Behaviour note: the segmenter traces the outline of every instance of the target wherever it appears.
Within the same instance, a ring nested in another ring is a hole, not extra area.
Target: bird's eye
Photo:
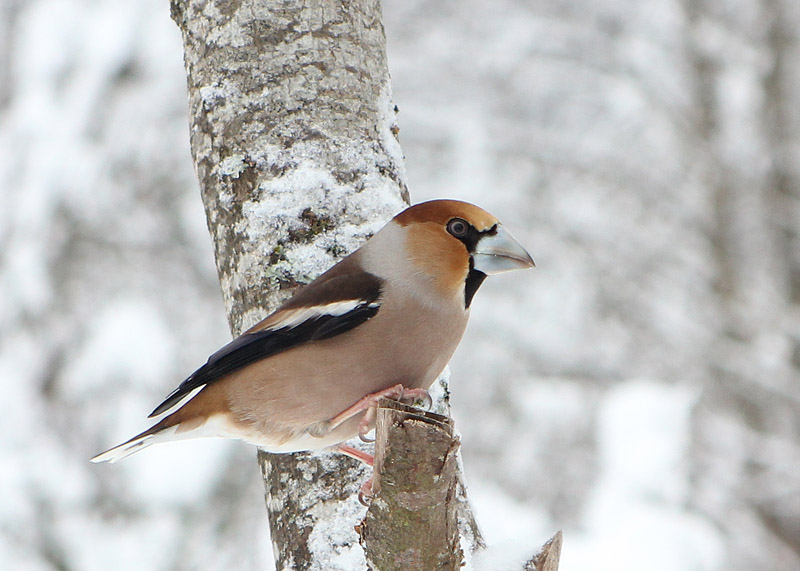
[[[448,222],[447,227],[448,232],[452,235],[459,238],[464,236],[468,233],[469,226],[467,222],[459,218],[454,218]]]

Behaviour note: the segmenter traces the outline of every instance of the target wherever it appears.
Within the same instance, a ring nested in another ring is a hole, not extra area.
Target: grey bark
[[[279,3],[243,1],[219,3],[173,1],[172,14],[183,35],[191,115],[191,147],[215,250],[216,263],[232,331],[235,336],[268,314],[298,285],[307,282],[356,247],[408,201],[389,82],[379,2],[372,0],[348,2],[297,0]],[[368,472],[351,459],[335,454],[275,455],[259,452],[277,569],[317,569],[334,567],[336,557],[362,558],[353,527],[361,510],[355,494]],[[465,532],[479,545],[479,535],[462,489],[459,495]]]

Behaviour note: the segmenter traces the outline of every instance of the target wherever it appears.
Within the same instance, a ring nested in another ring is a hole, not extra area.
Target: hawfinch
[[[124,443],[94,457],[92,462],[116,461],[155,443],[195,437],[218,436],[244,440],[268,451],[281,453],[317,449],[337,445],[340,451],[368,462],[368,455],[340,443],[367,432],[373,426],[375,405],[380,395],[404,399],[421,398],[449,361],[465,330],[473,296],[487,275],[534,266],[533,260],[492,215],[472,204],[451,200],[435,200],[411,206],[392,219],[364,245],[303,288],[268,317],[211,355],[207,362],[187,378],[150,414],[150,418],[173,411],[152,427]]]

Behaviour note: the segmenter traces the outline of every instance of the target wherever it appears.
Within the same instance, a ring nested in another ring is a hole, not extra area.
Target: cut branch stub
[[[562,541],[562,532],[558,531],[553,537],[544,544],[538,554],[525,565],[525,571],[558,571]]]
[[[368,565],[372,569],[383,571],[399,570],[460,569],[463,557],[459,544],[458,521],[457,474],[458,470],[457,453],[460,443],[454,433],[452,420],[444,416],[419,410],[388,399],[381,399],[378,406],[373,483],[373,500],[359,529],[360,541],[364,548]]]

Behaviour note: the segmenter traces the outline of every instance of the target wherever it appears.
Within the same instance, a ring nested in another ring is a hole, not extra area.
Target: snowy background
[[[413,201],[445,196],[474,201],[497,215],[534,256],[536,270],[489,279],[476,298],[468,334],[452,364],[454,416],[461,433],[470,492],[487,537],[509,564],[561,528],[565,531],[561,570],[800,570],[800,5],[794,0],[548,0],[385,0],[384,12],[394,90]],[[0,428],[0,569],[267,569],[271,552],[255,453],[240,443],[200,441],[153,448],[116,466],[89,465],[88,457],[145,427],[145,413],[229,337],[189,150],[186,94],[180,37],[165,0],[0,0],[0,380],[3,398]],[[500,570],[501,562],[491,555],[485,567]]]

